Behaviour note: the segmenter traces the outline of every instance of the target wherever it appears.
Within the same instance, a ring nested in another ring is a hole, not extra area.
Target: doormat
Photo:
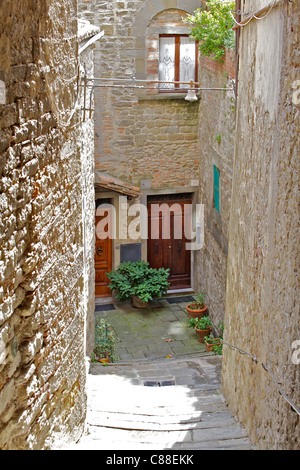
[[[155,387],[170,386],[175,385],[175,380],[166,380],[162,381],[146,381],[144,382],[144,386]]]
[[[96,305],[95,307],[95,311],[97,312],[102,311],[106,311],[115,310],[115,306],[112,304],[105,304],[101,305]]]
[[[193,302],[195,301],[194,297],[190,296],[185,296],[183,297],[178,297],[168,298],[164,299],[166,300],[171,304],[185,302]]]

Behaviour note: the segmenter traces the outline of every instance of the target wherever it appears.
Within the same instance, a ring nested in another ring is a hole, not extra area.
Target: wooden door
[[[162,203],[153,201],[148,203],[148,260],[151,267],[156,268],[164,267],[170,269],[169,283],[172,290],[187,288],[191,287],[191,251],[186,249],[186,244],[190,242],[189,236],[191,229],[192,205],[191,200],[187,199],[182,201],[175,200]],[[156,209],[152,206],[156,203]],[[158,209],[157,204],[160,204]]]
[[[112,267],[112,241],[111,237],[112,231],[111,222],[112,224],[111,207],[105,207],[105,209],[101,208],[96,209],[95,224],[96,233],[95,250],[95,297],[110,297],[112,294],[108,286],[110,282],[106,275],[106,273],[111,271]]]

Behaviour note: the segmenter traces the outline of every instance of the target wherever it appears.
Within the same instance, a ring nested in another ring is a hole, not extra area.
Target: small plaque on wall
[[[125,262],[129,261],[134,262],[140,260],[141,260],[141,243],[136,243],[134,244],[124,244],[120,246],[120,260],[121,262]]]

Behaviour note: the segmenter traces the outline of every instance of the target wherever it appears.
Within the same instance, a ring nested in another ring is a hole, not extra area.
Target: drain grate
[[[152,387],[156,387],[169,386],[175,385],[175,380],[165,380],[161,381],[144,381],[144,386]]]

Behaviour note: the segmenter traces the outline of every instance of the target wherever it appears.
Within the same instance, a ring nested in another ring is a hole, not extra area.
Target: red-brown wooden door
[[[179,201],[174,200],[162,203],[167,205],[171,210],[164,210],[160,211],[153,209],[153,204],[159,204],[156,202],[148,202],[148,242],[147,246],[148,260],[151,267],[156,268],[164,267],[170,269],[169,283],[172,290],[187,288],[191,287],[191,251],[186,249],[186,244],[190,242],[189,236],[191,228],[192,205],[191,200]]]
[[[112,242],[111,235],[112,231],[111,224],[111,209],[108,207],[104,209],[96,209],[95,224],[96,235],[95,248],[95,297],[107,297],[111,296],[111,291],[108,286],[110,282],[106,275],[106,273],[111,271],[112,267]]]

